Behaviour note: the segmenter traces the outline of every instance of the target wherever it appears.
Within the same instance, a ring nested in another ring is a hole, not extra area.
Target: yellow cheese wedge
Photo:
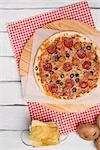
[[[35,120],[33,121],[32,122],[30,129],[29,137],[31,145],[34,146],[42,146],[55,145],[59,143],[60,141],[60,135],[58,127],[56,123],[52,122],[44,123],[40,121]]]

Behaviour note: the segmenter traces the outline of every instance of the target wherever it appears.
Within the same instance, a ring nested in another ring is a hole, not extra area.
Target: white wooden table
[[[28,17],[53,9],[73,3],[78,1],[80,0],[26,0],[0,0],[0,150],[21,150],[32,149],[27,147],[21,142],[20,135],[22,131],[23,130],[27,130],[30,122],[28,110],[24,103],[23,99],[21,95],[21,89],[20,80],[13,52],[9,41],[8,36],[6,29],[6,26],[8,22],[14,21]],[[68,137],[66,141],[58,147],[50,148],[47,149],[62,150],[95,150],[95,148],[93,142],[88,142],[80,139],[77,134],[73,133],[68,136]],[[88,0],[91,10],[95,24],[98,30],[100,30],[100,2],[99,0],[93,1],[95,0]]]

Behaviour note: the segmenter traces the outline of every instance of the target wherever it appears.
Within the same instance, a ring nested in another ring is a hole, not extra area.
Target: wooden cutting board
[[[62,20],[56,21],[48,24],[44,26],[44,28],[49,29],[56,29],[62,31],[74,31],[79,32],[86,35],[88,34],[96,36],[100,36],[100,32],[99,32],[95,29],[90,26],[83,23],[79,21],[74,20],[70,20],[64,19]],[[29,64],[31,56],[32,48],[32,44],[34,39],[34,35],[26,42],[28,43],[26,43],[21,56],[20,65],[20,75],[21,77],[26,76],[27,76],[29,67]],[[88,105],[86,104],[87,105],[79,104],[59,104],[53,105],[55,104],[51,104],[45,103],[47,104],[42,104],[43,106],[48,108],[52,110],[63,112],[78,112],[83,111],[92,107],[93,107],[93,104]]]

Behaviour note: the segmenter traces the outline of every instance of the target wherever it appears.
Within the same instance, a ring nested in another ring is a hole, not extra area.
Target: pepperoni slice
[[[84,81],[81,81],[79,84],[80,87],[82,88],[86,88],[88,85],[88,83]]]
[[[70,89],[71,88],[74,86],[74,81],[71,79],[67,79],[65,82],[65,86]]]
[[[52,84],[48,86],[50,92],[55,93],[57,93],[58,89],[58,86],[56,84]]]
[[[71,48],[73,45],[73,39],[72,38],[64,37],[64,44],[67,48]]]
[[[69,62],[67,62],[63,64],[63,69],[66,71],[70,71],[72,68],[72,64]]]
[[[89,70],[91,67],[91,62],[89,61],[84,61],[82,65],[82,66],[84,69]]]
[[[81,49],[77,51],[77,56],[81,59],[83,59],[86,55],[86,54],[85,50]]]
[[[74,44],[74,48],[77,50],[81,49],[82,45],[82,43],[81,42],[77,42]]]
[[[52,69],[52,64],[50,63],[46,63],[48,64],[43,65],[44,70],[47,71],[51,71]]]
[[[51,54],[55,53],[56,51],[56,46],[57,45],[54,44],[50,45],[47,49],[48,53]]]

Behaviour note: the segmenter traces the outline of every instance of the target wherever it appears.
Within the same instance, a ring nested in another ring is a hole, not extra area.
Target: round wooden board
[[[44,28],[51,29],[56,29],[62,31],[74,31],[79,32],[84,34],[99,35],[100,35],[100,32],[97,31],[93,28],[88,25],[85,24],[78,21],[73,20],[69,20],[63,19],[65,20],[61,20],[50,23],[44,26]],[[62,104],[64,105],[59,104],[53,105],[55,104],[51,104],[45,103],[47,104],[42,104],[43,106],[52,110],[63,112],[80,112],[90,108],[93,107],[93,104],[85,104],[87,105],[79,104]],[[34,37],[33,35],[27,42],[24,48],[21,56],[20,65],[20,74],[21,78],[23,76],[27,76],[28,72],[29,64],[31,56],[32,49],[32,45]],[[73,25],[74,23],[74,27]]]

